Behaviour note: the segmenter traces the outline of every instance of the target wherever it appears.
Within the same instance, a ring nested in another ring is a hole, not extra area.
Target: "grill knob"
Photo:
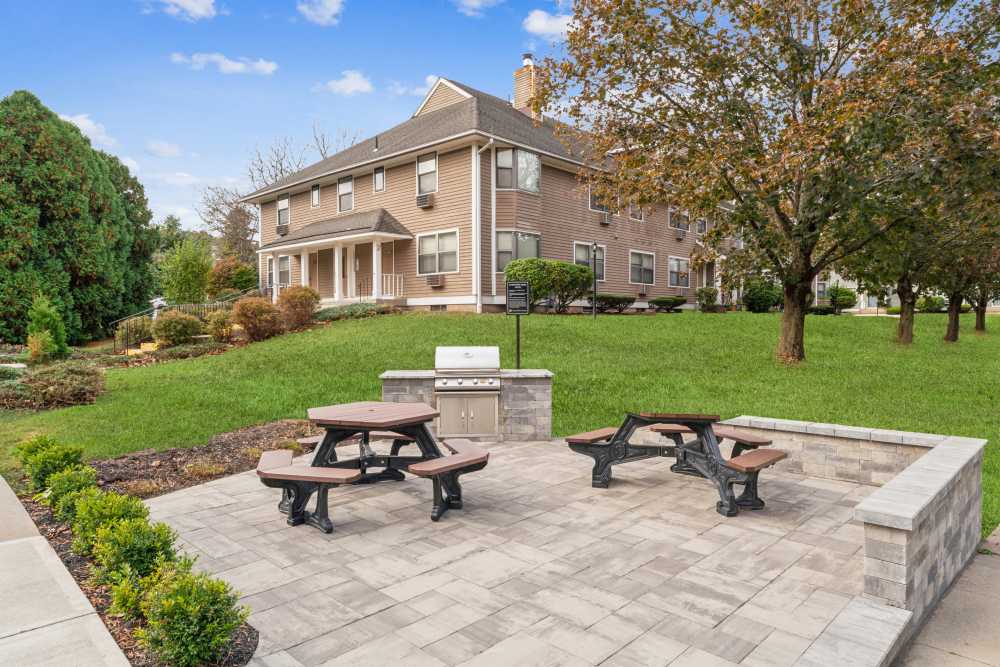
[[[475,385],[479,383],[479,382],[478,378],[474,379],[473,380],[473,384]]]
[[[444,379],[440,381],[442,385],[446,385],[448,384],[448,380]]]
[[[458,385],[462,385],[464,380],[460,379],[457,381]]]

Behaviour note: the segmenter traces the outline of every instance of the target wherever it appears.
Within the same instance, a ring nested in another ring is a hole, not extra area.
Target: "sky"
[[[246,165],[251,154],[286,136],[301,147],[310,140],[314,123],[332,137],[343,131],[367,137],[408,119],[435,78],[441,75],[505,98],[512,94],[512,74],[528,50],[541,57],[558,53],[570,13],[569,0],[104,0],[19,1],[0,2],[0,24],[5,27],[0,50],[0,99],[21,88],[33,92],[48,108],[79,127],[95,147],[119,156],[143,182],[156,221],[174,213],[188,229],[201,228],[197,206],[203,189],[213,184],[247,190]]]

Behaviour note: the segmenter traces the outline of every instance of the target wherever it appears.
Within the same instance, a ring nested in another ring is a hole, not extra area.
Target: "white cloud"
[[[160,0],[164,12],[170,15],[189,21],[196,21],[204,19],[210,19],[214,17],[219,13],[215,5],[214,0]]]
[[[220,53],[193,53],[189,56],[184,54],[175,52],[170,55],[171,63],[187,65],[194,70],[202,70],[211,65],[215,66],[221,74],[256,74],[266,76],[273,74],[278,68],[277,63],[262,59],[254,60],[242,57],[234,60]]]
[[[170,186],[179,187],[186,187],[195,185],[201,182],[199,178],[186,172],[179,171],[175,172],[171,172],[152,174],[148,177],[152,179]]]
[[[198,229],[202,227],[202,221],[196,211],[189,207],[182,205],[170,204],[159,206],[152,204],[154,210],[158,219],[162,219],[169,215],[174,215],[180,219],[184,229]]]
[[[370,80],[358,70],[346,70],[341,72],[341,77],[338,79],[332,79],[323,84],[319,84],[313,89],[317,91],[327,91],[338,95],[351,96],[361,93],[370,93],[375,90]]]
[[[140,170],[140,166],[138,162],[134,159],[130,157],[127,156],[119,158],[122,163],[128,168],[133,175],[137,174]]]
[[[544,10],[536,9],[529,13],[522,23],[524,30],[535,35],[551,39],[560,39],[565,38],[572,16],[568,14],[550,14]]]
[[[167,158],[171,158],[178,157],[182,154],[182,150],[180,146],[164,140],[153,139],[146,142],[146,150],[150,153],[158,157]]]
[[[297,5],[298,10],[308,21],[321,26],[331,26],[336,25],[339,21],[339,16],[343,8],[343,0],[301,0]]]
[[[108,134],[104,126],[90,118],[89,114],[67,115],[59,114],[60,118],[73,124],[78,127],[83,134],[89,138],[94,145],[102,147],[112,147],[117,145],[117,140]]]
[[[423,96],[428,93],[439,77],[436,75],[427,75],[424,80],[424,84],[415,86],[407,86],[397,81],[391,81],[388,89],[391,94],[397,96]]]
[[[481,16],[485,10],[497,5],[503,2],[503,0],[455,0],[455,3],[460,13],[474,17]]]

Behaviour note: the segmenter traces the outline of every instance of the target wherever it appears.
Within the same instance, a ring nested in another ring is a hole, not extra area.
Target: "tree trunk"
[[[946,334],[944,338],[945,342],[957,342],[959,338],[959,331],[961,307],[964,295],[960,292],[949,296],[948,313],[948,322]]]
[[[916,295],[913,291],[910,279],[901,279],[897,284],[897,295],[900,301],[900,316],[897,331],[897,335],[896,339],[898,343],[906,345],[912,344],[913,340],[914,319]]]
[[[980,332],[986,332],[986,313],[988,305],[988,300],[980,298],[975,305],[975,331]]]
[[[804,328],[808,299],[811,292],[811,280],[803,282],[784,285],[784,309],[781,322],[781,333],[776,353],[777,358],[786,363],[796,363],[805,359],[804,340]]]

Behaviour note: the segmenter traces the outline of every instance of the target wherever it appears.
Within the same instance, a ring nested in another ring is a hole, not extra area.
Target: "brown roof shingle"
[[[281,247],[315,238],[334,238],[351,235],[378,232],[395,234],[412,238],[412,234],[387,211],[382,207],[316,222],[295,230],[260,248],[262,250]]]

